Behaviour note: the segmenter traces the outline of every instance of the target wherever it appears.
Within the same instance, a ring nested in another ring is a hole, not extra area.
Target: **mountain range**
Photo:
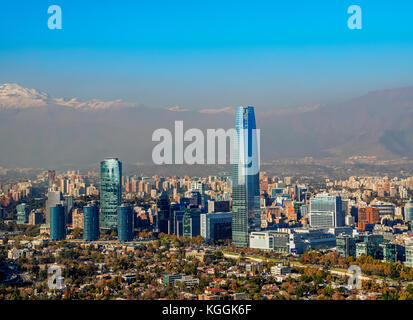
[[[55,98],[46,93],[23,87],[17,84],[0,84],[0,166],[7,167],[58,168],[84,168],[94,166],[103,158],[109,156],[117,156],[124,162],[131,164],[152,164],[152,149],[158,142],[152,142],[152,133],[159,128],[174,129],[174,120],[184,120],[184,130],[192,128],[206,129],[231,128],[234,124],[235,107],[228,106],[211,109],[192,110],[178,106],[171,106],[167,108],[150,108],[143,105],[122,100],[105,101],[97,99],[88,100]],[[273,110],[256,108],[257,127],[261,128],[261,160],[268,162],[277,159],[311,156],[315,158],[331,157],[341,159],[356,155],[375,156],[381,159],[392,159],[404,157],[413,158],[413,87],[401,88],[369,92],[364,95],[339,103]]]

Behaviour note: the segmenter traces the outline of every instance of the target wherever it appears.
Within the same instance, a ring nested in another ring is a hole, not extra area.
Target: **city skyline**
[[[0,302],[11,303],[12,312],[34,308],[15,308],[18,300],[106,301],[97,308],[100,313],[110,301],[134,300],[133,310],[149,310],[154,319],[215,317],[263,318],[279,310],[294,312],[305,300],[305,318],[311,313],[319,317],[324,309],[309,310],[312,301],[344,301],[367,300],[413,300],[413,47],[413,1],[398,0],[275,1],[271,0],[150,1],[40,0],[2,1],[0,18]],[[346,308],[350,318],[355,314],[354,308]],[[375,304],[362,318],[370,317]]]

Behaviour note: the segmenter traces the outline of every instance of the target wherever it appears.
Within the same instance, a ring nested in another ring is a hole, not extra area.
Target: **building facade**
[[[310,199],[310,226],[318,228],[319,227],[340,227],[345,225],[344,213],[342,209],[342,202],[340,196],[332,196],[328,194],[318,194],[314,198]]]
[[[199,235],[200,235],[200,216],[201,212],[199,209],[195,209],[195,208],[190,209],[186,208],[183,217],[183,235],[186,237],[195,237]]]
[[[160,196],[157,202],[157,210],[158,220],[157,218],[159,232],[163,233],[168,234],[170,216],[171,212],[171,207],[168,194],[167,192],[163,191]]]
[[[232,210],[233,214],[232,227],[232,241],[235,246],[240,248],[248,246],[250,232],[256,231],[260,231],[260,196],[259,173],[259,135],[257,134],[254,107],[249,106],[247,107],[238,107],[236,111],[235,134],[233,156],[232,196]]]
[[[363,207],[358,209],[358,229],[364,231],[366,231],[367,226],[370,225],[379,224],[380,220],[379,209],[375,207]]]
[[[99,226],[99,211],[97,207],[93,205],[88,205],[83,208],[84,212],[83,214],[84,226],[84,230],[83,237],[85,241],[93,241],[98,240],[100,235]]]
[[[133,225],[133,210],[130,206],[122,204],[122,205],[118,207],[117,212],[118,224],[117,222],[118,233],[118,237],[119,241],[123,242],[132,241],[133,239],[134,234]]]
[[[57,204],[61,204],[64,205],[64,199],[61,191],[59,191],[57,187],[53,185],[48,191],[47,195],[46,206],[46,224],[50,224],[50,208],[57,205]]]
[[[52,240],[61,240],[65,239],[66,234],[65,215],[65,211],[63,205],[59,204],[57,204],[57,205],[50,208],[50,235]]]
[[[17,224],[28,224],[29,221],[30,207],[29,205],[25,203],[22,203],[16,206],[17,214]]]
[[[413,199],[411,199],[406,203],[405,208],[405,220],[410,222],[413,221]]]
[[[101,162],[100,171],[101,186],[100,187],[100,227],[106,229],[116,229],[118,221],[117,216],[117,208],[121,205],[122,199],[122,163],[116,158],[107,158]]]
[[[215,240],[213,241],[231,239],[232,235],[232,227],[231,229],[232,221],[232,213],[202,213],[200,217],[200,235],[205,238],[206,241]]]

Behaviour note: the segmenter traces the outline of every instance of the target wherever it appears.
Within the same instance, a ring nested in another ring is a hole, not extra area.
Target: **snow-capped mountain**
[[[41,107],[56,106],[68,107],[76,109],[90,109],[94,110],[105,109],[116,107],[116,108],[123,107],[139,107],[141,104],[128,102],[119,99],[110,101],[105,101],[98,99],[94,99],[83,101],[76,98],[68,99],[52,97],[46,93],[33,89],[25,88],[17,84],[11,84],[7,83],[5,84],[0,84],[0,108],[13,109],[21,109]]]
[[[97,99],[82,101],[76,98],[68,99],[57,98],[33,89],[27,89],[15,84],[2,84],[0,90],[0,166],[11,167],[80,167],[94,164],[108,155],[116,155],[127,163],[141,162],[147,164],[152,164],[152,149],[158,143],[152,140],[152,133],[159,128],[168,129],[174,135],[174,121],[183,121],[184,129],[197,128],[204,132],[208,129],[233,128],[235,120],[233,107],[223,107],[215,109],[191,109],[184,106],[171,106],[167,108],[151,108],[119,100],[105,101]],[[343,159],[354,155],[375,156],[385,159],[396,159],[402,157],[413,159],[413,87],[371,92],[340,103],[302,107],[294,109],[263,109],[256,107],[257,127],[261,129],[261,160],[268,161],[275,159],[309,156],[317,158],[330,157]]]

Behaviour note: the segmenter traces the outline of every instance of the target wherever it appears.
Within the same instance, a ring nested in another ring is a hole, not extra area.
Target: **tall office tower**
[[[319,194],[314,198],[310,199],[310,227],[340,227],[345,225],[345,221],[344,214],[342,208],[342,201],[340,196],[332,196],[328,194]]]
[[[379,209],[374,207],[363,207],[358,209],[358,229],[364,231],[366,231],[367,225],[372,225],[381,223],[380,222]]]
[[[84,226],[84,240],[87,241],[94,241],[99,239],[99,212],[98,208],[94,205],[88,205],[83,208],[84,212],[83,214]]]
[[[55,180],[56,174],[56,172],[57,171],[49,169],[51,170],[48,170],[48,187],[51,188]]]
[[[232,231],[232,242],[238,247],[244,247],[248,246],[249,236],[249,232],[260,230],[260,199],[259,176],[259,137],[257,133],[254,111],[254,107],[248,107],[238,107],[236,113],[235,134],[233,156],[232,198],[232,210],[233,214]]]
[[[122,186],[121,182],[122,172],[122,163],[116,158],[107,158],[101,162],[100,175],[101,180],[100,193],[100,227],[104,229],[116,229],[118,220],[117,217],[117,209],[120,205],[122,201]]]
[[[38,225],[42,223],[43,221],[43,213],[42,209],[38,209],[36,210],[32,210],[29,215],[29,224],[32,225]]]
[[[50,235],[52,240],[61,240],[65,239],[66,232],[65,219],[65,210],[63,206],[64,205],[58,204],[57,205],[50,207]]]
[[[117,225],[118,233],[118,237],[119,241],[124,242],[133,240],[133,208],[127,205],[123,204],[120,206],[118,206],[117,211],[117,217],[118,221]]]
[[[294,192],[294,196],[295,200],[300,201],[304,201],[305,199],[305,194],[307,191],[307,189],[305,185],[295,185]]]
[[[50,226],[50,208],[57,205],[58,204],[64,204],[64,199],[62,195],[62,192],[58,190],[56,186],[52,186],[48,191],[46,205],[46,224]]]
[[[23,203],[16,206],[17,212],[17,224],[27,224],[29,221],[30,207],[28,204],[24,203]]]
[[[200,235],[200,218],[201,210],[196,208],[186,208],[184,212],[185,212],[183,216],[183,236],[188,237],[196,237],[196,236]]]
[[[173,216],[173,222],[172,220],[173,229],[173,233],[178,236],[183,236],[184,234],[184,224],[183,220],[185,212],[186,211],[177,210],[172,212]]]
[[[74,204],[74,201],[73,196],[69,195],[64,195],[63,198],[64,198],[65,214],[65,223],[68,224],[72,224],[72,216]]]
[[[406,203],[405,208],[405,215],[404,219],[407,221],[413,221],[413,200],[411,199]]]
[[[175,232],[176,226],[174,221],[175,213],[176,212],[181,210],[181,206],[179,204],[175,203],[172,203],[170,207],[170,212],[168,222],[168,234],[175,234]]]
[[[159,231],[163,233],[168,234],[168,222],[170,218],[170,214],[171,208],[169,198],[167,192],[163,191],[160,196],[157,202],[158,227]]]

